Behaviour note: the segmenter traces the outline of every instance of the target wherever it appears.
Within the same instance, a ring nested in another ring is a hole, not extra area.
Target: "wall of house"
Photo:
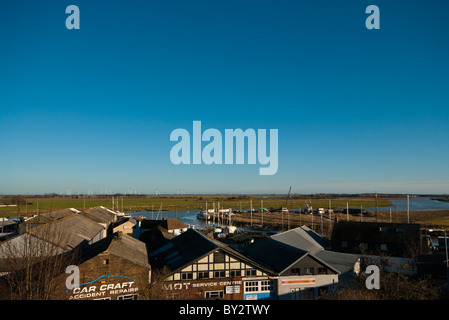
[[[119,256],[104,252],[76,266],[79,268],[79,279],[80,285],[69,289],[66,288],[66,280],[69,274],[63,275],[60,286],[57,299],[82,300],[107,299],[114,300],[137,299],[145,299],[150,281],[150,268],[145,267],[125,259]]]
[[[246,296],[245,288],[245,283],[256,281],[267,280],[270,275],[251,264],[220,250],[218,250],[198,260],[167,278],[162,287],[166,292],[168,298],[198,299],[217,298],[221,298],[231,300],[243,300]],[[251,291],[252,295],[264,293],[264,298],[274,297],[275,290],[273,285],[270,290],[263,290]]]
[[[125,222],[118,226],[113,229],[113,233],[118,232],[123,232],[121,233],[132,235],[133,233],[133,228],[134,224],[130,222]]]
[[[317,260],[308,255],[294,264],[287,270],[281,274],[277,281],[278,299],[283,300],[314,299],[318,297],[320,290],[327,290],[325,289],[337,283],[338,283],[338,274]]]

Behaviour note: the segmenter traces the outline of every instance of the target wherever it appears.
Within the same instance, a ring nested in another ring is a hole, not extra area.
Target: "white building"
[[[358,272],[359,264],[359,256],[334,252],[324,249],[325,242],[322,238],[307,227],[300,227],[271,237],[258,240],[244,249],[244,254],[248,257],[271,269],[276,276],[277,282],[277,296],[279,300],[313,299],[318,297],[321,291],[326,292],[340,282],[348,279]]]

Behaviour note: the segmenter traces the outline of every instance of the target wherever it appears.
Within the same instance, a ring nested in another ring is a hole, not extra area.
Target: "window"
[[[202,272],[198,272],[198,278],[201,279],[205,279],[209,278],[209,273],[208,271],[204,271]]]
[[[214,277],[217,278],[224,278],[225,276],[225,271],[215,271],[214,273]]]
[[[272,281],[268,280],[264,280],[260,282],[260,288],[261,286],[260,290],[263,291],[271,291],[272,289]]]
[[[255,269],[249,269],[247,270],[246,271],[246,276],[256,276],[256,274],[257,274]]]
[[[109,259],[104,259],[103,262],[104,265],[108,265],[109,263]]]
[[[128,295],[118,296],[118,298],[116,299],[121,300],[137,300],[138,296],[139,295],[135,294],[133,295]]]
[[[225,257],[224,253],[220,252],[214,252],[214,263],[221,263],[225,262]]]
[[[304,274],[307,275],[313,275],[314,273],[314,268],[312,267],[305,267],[304,270]]]
[[[248,281],[244,283],[244,288],[245,292],[252,292],[259,291],[259,282],[257,281]]]
[[[181,273],[181,279],[184,280],[192,280],[193,278],[193,273],[191,272],[183,272],[185,273]]]
[[[223,298],[224,296],[224,295],[223,291],[206,291],[205,294],[205,298]]]
[[[327,268],[323,267],[318,267],[318,274],[327,274]]]
[[[231,270],[230,273],[230,277],[240,277],[241,275],[241,270]]]
[[[291,270],[291,274],[294,275],[300,275],[300,268],[292,268]]]

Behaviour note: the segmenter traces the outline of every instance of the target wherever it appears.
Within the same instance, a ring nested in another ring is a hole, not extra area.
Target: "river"
[[[449,210],[449,203],[436,200],[432,200],[431,198],[416,198],[410,197],[409,202],[409,211],[420,211],[443,210]],[[407,211],[407,198],[403,199],[390,199],[393,205],[386,207],[378,207],[378,211],[389,211],[390,209],[393,211]],[[376,211],[376,207],[364,208],[371,211]]]
[[[200,229],[205,227],[211,224],[207,224],[206,221],[197,219],[197,215],[201,210],[191,210],[185,211],[181,210],[179,211],[160,211],[162,212],[154,211],[143,211],[127,213],[132,217],[137,217],[142,216],[148,219],[161,220],[165,218],[175,218],[187,225],[196,229]]]

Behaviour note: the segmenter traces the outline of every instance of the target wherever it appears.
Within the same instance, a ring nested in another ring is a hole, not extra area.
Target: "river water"
[[[197,219],[197,215],[201,210],[192,210],[184,211],[162,211],[161,212],[155,211],[143,211],[127,213],[132,217],[137,217],[142,216],[149,219],[161,220],[165,218],[175,218],[187,225],[193,228],[197,229],[201,229],[205,227],[210,224],[203,220]]]
[[[208,226],[212,226],[212,222],[208,222],[198,219],[197,215],[201,210],[192,210],[184,211],[180,210],[180,211],[143,211],[127,213],[132,217],[137,217],[142,216],[148,219],[156,219],[161,220],[164,218],[175,218],[189,226],[196,229],[202,229]],[[431,198],[411,198],[409,200],[409,210],[414,211],[449,210],[449,203],[430,199]],[[407,199],[390,199],[393,205],[386,207],[379,207],[378,211],[389,211],[390,209],[394,212],[399,211],[407,211]],[[376,207],[370,207],[368,208],[363,208],[371,211],[375,211]]]
[[[431,198],[416,198],[410,197],[409,202],[409,211],[420,211],[443,210],[449,210],[449,203],[436,200],[432,200]],[[407,211],[407,198],[403,199],[390,199],[393,205],[386,207],[379,207],[378,210],[381,211],[389,211],[390,209],[393,211]],[[374,206],[369,208],[364,208],[371,211],[375,211],[376,209]]]

